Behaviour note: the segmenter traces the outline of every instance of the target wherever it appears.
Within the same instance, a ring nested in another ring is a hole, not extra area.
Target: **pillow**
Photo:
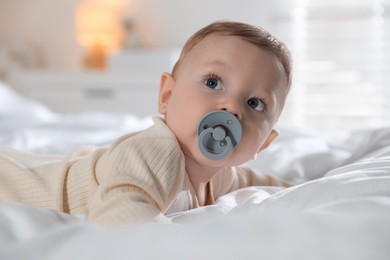
[[[45,119],[50,118],[54,115],[47,107],[40,103],[22,96],[15,92],[12,88],[1,82],[0,83],[0,116],[3,118],[8,116],[15,117],[24,117],[27,119]]]

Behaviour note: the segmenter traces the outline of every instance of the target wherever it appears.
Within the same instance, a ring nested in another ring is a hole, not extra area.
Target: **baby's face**
[[[166,123],[176,136],[185,155],[199,164],[212,167],[222,167],[242,164],[250,159],[264,147],[282,110],[287,93],[287,79],[281,64],[275,56],[237,37],[217,35],[208,36],[199,43],[184,57],[179,66],[174,78],[168,74],[163,75],[161,85],[159,111],[165,115]],[[198,147],[198,125],[204,114],[214,110],[225,110],[237,116],[242,126],[243,133],[241,141],[228,156],[220,160],[214,161],[203,156]]]

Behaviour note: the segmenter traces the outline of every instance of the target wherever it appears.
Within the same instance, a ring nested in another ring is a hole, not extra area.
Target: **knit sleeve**
[[[168,220],[163,214],[174,199],[178,191],[183,184],[184,180],[184,159],[175,139],[167,137],[153,137],[145,133],[125,141],[107,153],[99,162],[97,166],[97,176],[104,176],[99,182],[99,186],[96,192],[92,198],[89,205],[89,218],[91,221],[110,226],[130,223],[149,222],[168,222]]]

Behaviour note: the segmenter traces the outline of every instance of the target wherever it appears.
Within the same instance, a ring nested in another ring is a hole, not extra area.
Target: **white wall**
[[[213,21],[221,19],[231,19],[261,25],[269,29],[273,26],[270,20],[273,10],[273,0],[248,0],[244,1],[230,0],[164,0],[128,0],[130,8],[124,10],[124,14],[136,18],[146,45],[151,48],[168,48],[181,47],[186,39],[195,31],[201,27]],[[75,34],[74,16],[77,4],[83,0],[0,0],[0,42],[22,41],[37,45],[41,49],[44,63],[48,68],[60,68],[67,69],[80,67],[82,48],[77,44]]]
[[[194,32],[204,26],[216,20],[224,19],[228,19],[251,23],[268,27],[270,26],[270,17],[273,11],[272,1],[268,0],[248,0],[244,1],[230,0],[189,0],[191,1],[175,0],[164,1],[158,0],[139,0],[133,6],[134,10],[131,12],[136,18],[139,21],[148,28],[145,28],[148,33],[145,37],[149,44],[155,42],[158,46],[165,47],[181,47],[187,38]]]
[[[3,45],[15,45],[15,42],[31,44],[36,45],[42,53],[44,64],[50,67],[59,68],[77,67],[79,62],[78,58],[80,51],[75,39],[74,26],[74,10],[79,0],[20,0],[0,0],[0,41]]]

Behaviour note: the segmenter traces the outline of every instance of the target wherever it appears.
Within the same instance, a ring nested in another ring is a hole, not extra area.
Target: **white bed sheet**
[[[0,225],[1,233],[0,259],[122,259],[126,258],[135,259],[344,259],[388,259],[390,252],[388,245],[390,241],[390,183],[389,150],[386,156],[355,163],[352,172],[346,167],[338,169],[338,174],[305,183],[289,189],[278,190],[274,188],[254,187],[246,188],[226,195],[218,200],[215,205],[200,208],[170,216],[174,224],[148,224],[131,226],[115,229],[102,228],[87,222],[80,216],[70,216],[50,210],[37,209],[15,204],[0,206]]]
[[[37,209],[17,204],[0,204],[0,259],[217,259],[390,259],[390,154],[390,129],[373,129],[344,134],[310,132],[303,129],[288,128],[280,128],[281,136],[258,159],[249,163],[261,172],[267,172],[297,185],[287,189],[271,187],[249,187],[223,196],[213,205],[169,216],[173,223],[164,225],[150,224],[131,226],[115,229],[102,228],[86,221],[86,215],[71,216],[48,209]],[[106,145],[123,133],[143,129],[152,123],[151,118],[139,118],[133,115],[111,114],[98,112],[63,115],[53,113],[42,105],[23,98],[0,85],[0,144],[32,152],[54,154],[66,154],[79,145]]]

